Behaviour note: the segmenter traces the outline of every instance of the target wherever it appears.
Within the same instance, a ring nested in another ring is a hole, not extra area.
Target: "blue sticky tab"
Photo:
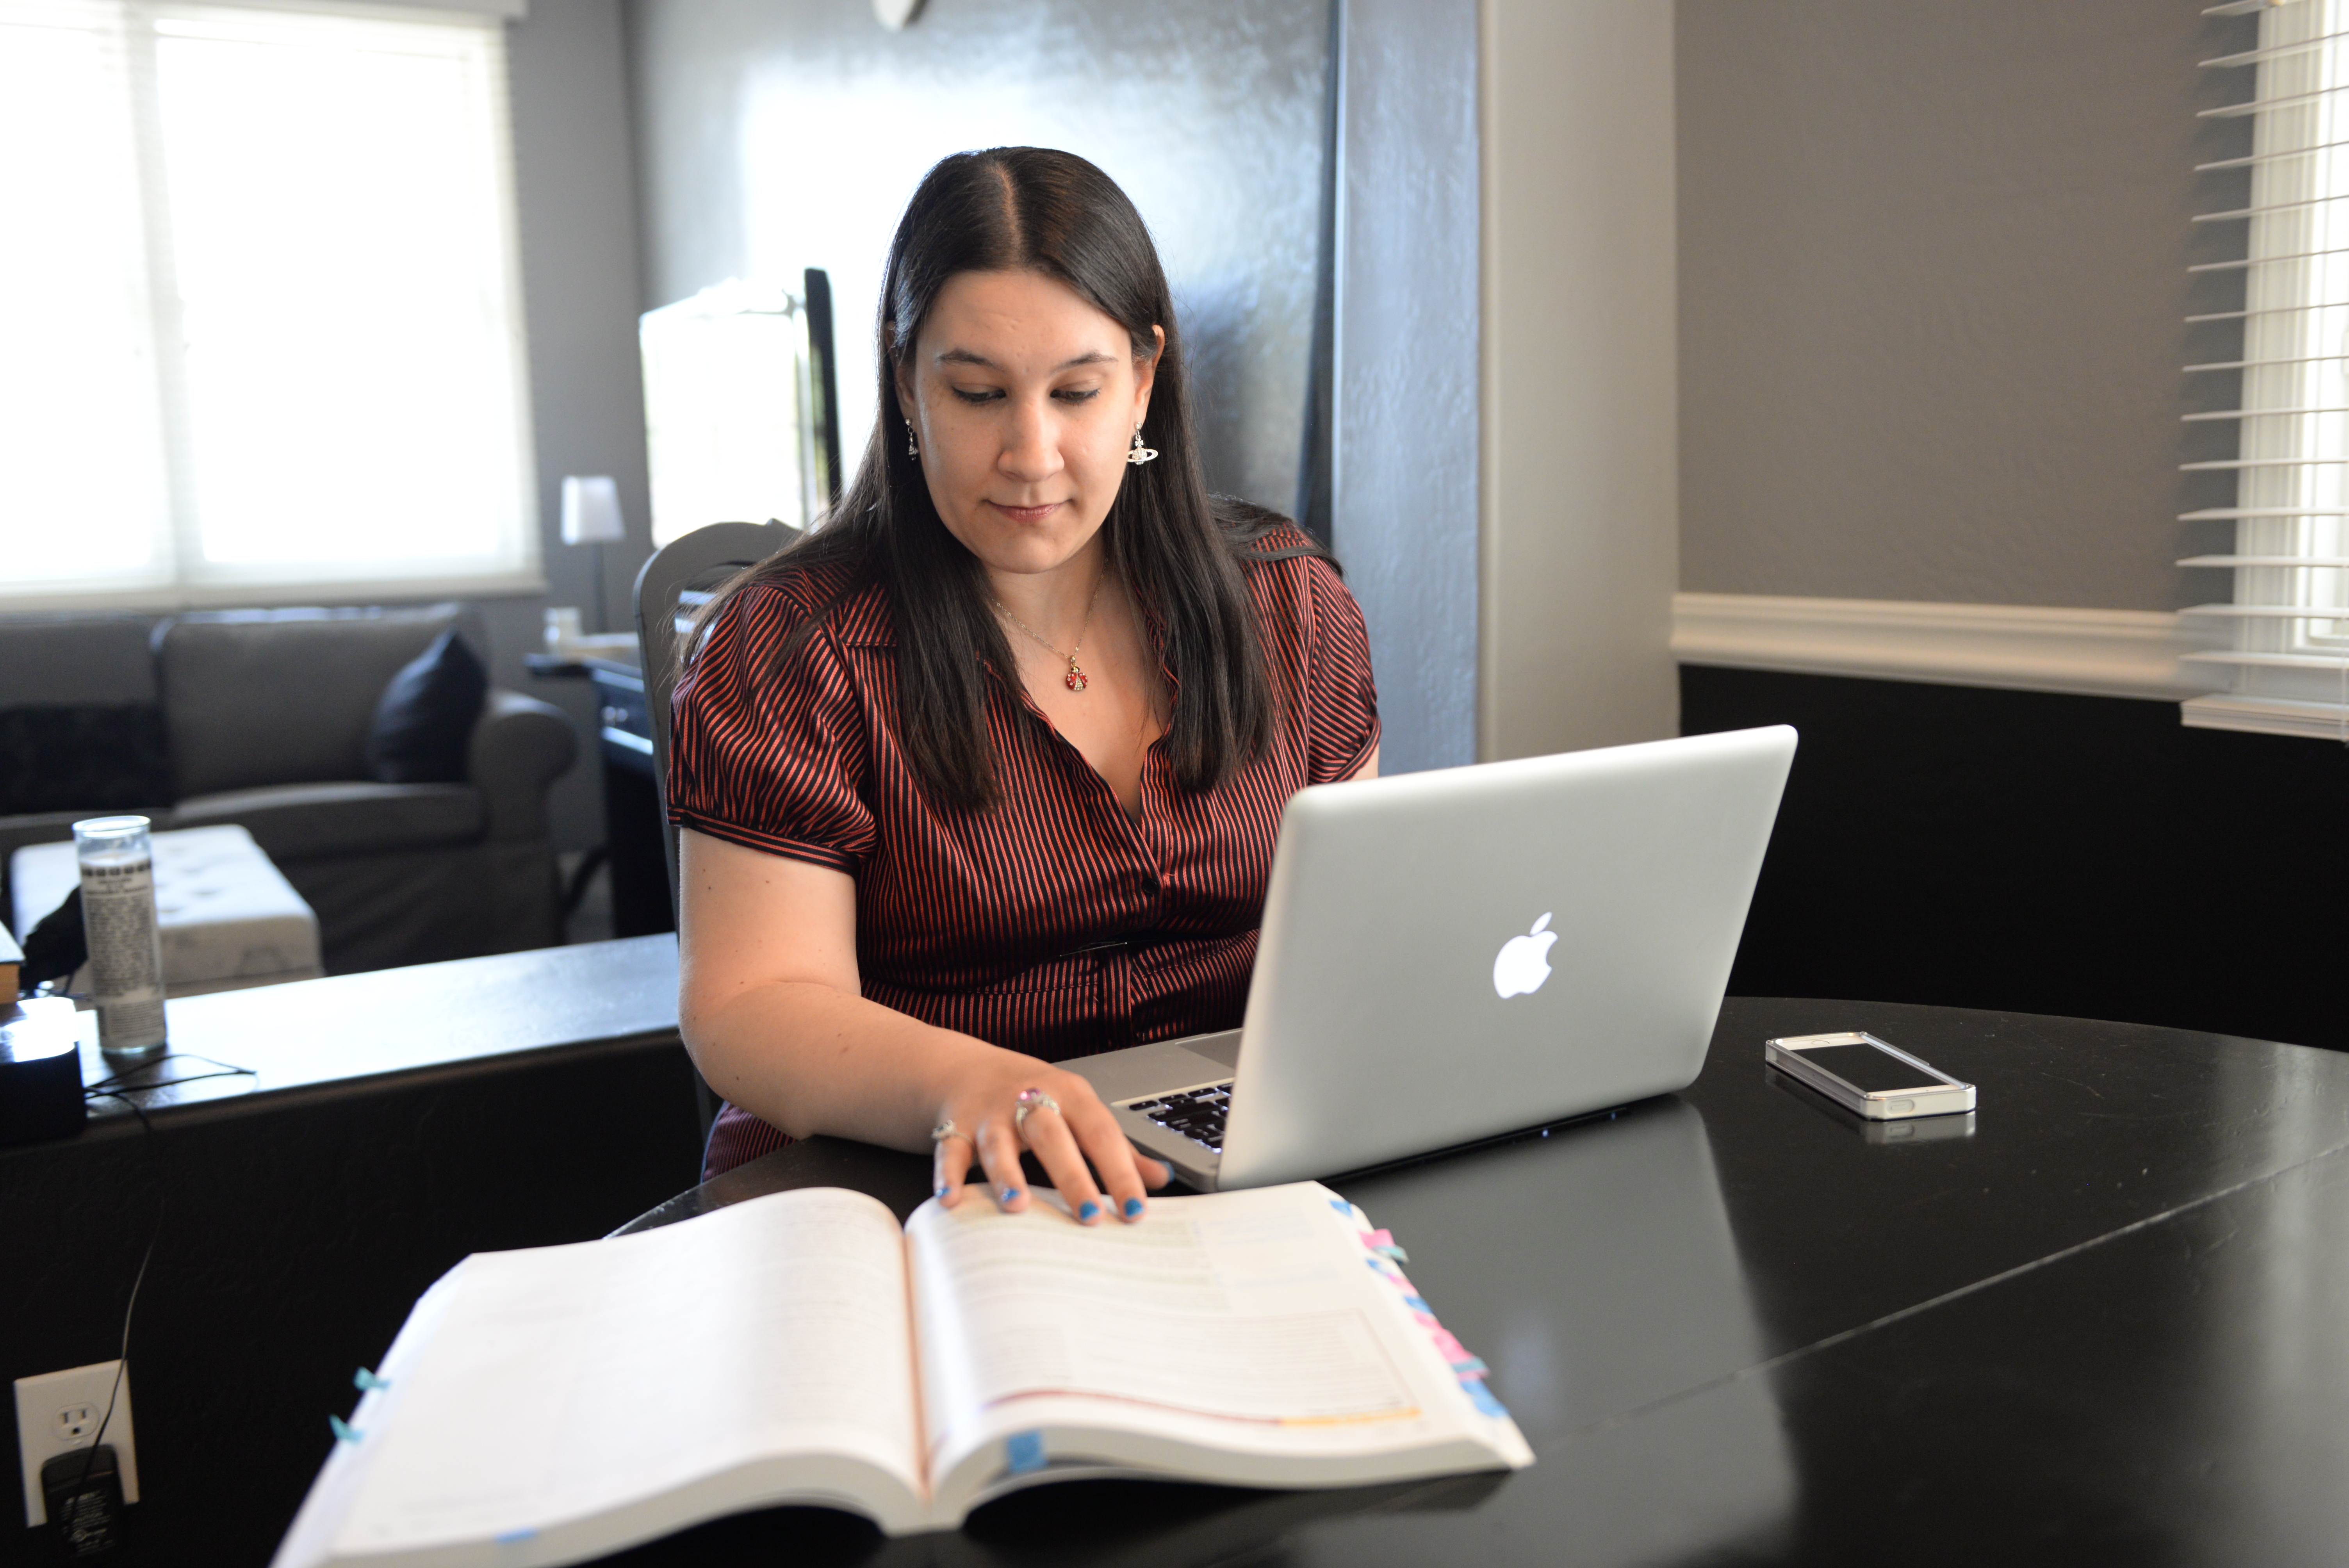
[[[1415,1312],[1432,1314],[1432,1309],[1423,1297],[1416,1295],[1408,1295],[1402,1299],[1407,1307]]]
[[[352,1427],[340,1417],[330,1413],[328,1419],[332,1432],[338,1440],[350,1443],[357,1443],[364,1435],[360,1430]]]
[[[390,1387],[389,1380],[380,1377],[370,1369],[361,1367],[355,1372],[353,1381],[355,1387],[362,1391]]]
[[[520,1528],[499,1534],[493,1538],[496,1543],[508,1545],[520,1543],[533,1538],[537,1532],[534,1528]]]
[[[1342,1216],[1351,1217],[1352,1205],[1343,1199],[1333,1198],[1329,1201],[1331,1208]]]
[[[1004,1442],[1009,1473],[1016,1475],[1029,1474],[1045,1468],[1047,1461],[1044,1441],[1040,1432],[1032,1429],[1009,1436]]]
[[[1505,1407],[1495,1398],[1480,1378],[1464,1376],[1459,1379],[1461,1387],[1467,1392],[1478,1411],[1486,1416],[1498,1418],[1507,1418],[1508,1413]]]

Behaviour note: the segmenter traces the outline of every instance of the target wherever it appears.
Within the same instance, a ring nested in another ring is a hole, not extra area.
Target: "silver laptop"
[[[1780,726],[1312,788],[1291,798],[1283,816],[1243,1028],[1082,1057],[1061,1064],[1092,1082],[1133,1140],[1200,1191],[1261,1185],[1366,1169],[1683,1088],[1702,1068],[1795,745],[1795,730]]]

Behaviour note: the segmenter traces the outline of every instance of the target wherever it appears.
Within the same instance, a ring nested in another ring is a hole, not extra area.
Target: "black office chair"
[[[654,750],[654,774],[664,822],[663,841],[673,912],[677,906],[678,885],[676,830],[667,822],[667,773],[670,745],[670,697],[678,672],[678,645],[697,610],[733,574],[777,552],[799,537],[799,531],[780,522],[761,524],[727,522],[709,525],[683,535],[653,554],[639,572],[634,590],[634,608]]]
[[[687,533],[655,552],[639,571],[633,592],[633,603],[654,752],[654,776],[661,819],[661,835],[673,913],[680,914],[677,829],[667,821],[667,775],[670,747],[670,698],[678,671],[678,641],[688,628],[694,613],[731,576],[793,542],[800,531],[772,521],[765,524],[730,522],[713,524]],[[718,1109],[718,1099],[695,1069],[695,1083],[705,1142]]]

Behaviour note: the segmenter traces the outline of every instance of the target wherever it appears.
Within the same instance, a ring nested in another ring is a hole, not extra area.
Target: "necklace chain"
[[[1076,641],[1064,655],[1050,642],[1011,613],[999,598],[990,595],[990,601],[999,614],[1056,657],[1065,659],[1068,667],[1063,678],[1063,685],[1072,692],[1081,693],[1089,686],[1089,679],[1077,663],[1082,637],[1088,630],[1101,586],[1101,577],[1097,576]]]

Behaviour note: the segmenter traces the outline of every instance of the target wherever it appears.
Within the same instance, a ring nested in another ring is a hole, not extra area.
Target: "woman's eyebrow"
[[[936,364],[957,364],[992,370],[1000,368],[994,362],[972,351],[960,348],[949,348],[940,352],[936,357]],[[1097,364],[1115,363],[1115,356],[1104,351],[1094,350],[1068,360],[1054,367],[1056,372]]]

